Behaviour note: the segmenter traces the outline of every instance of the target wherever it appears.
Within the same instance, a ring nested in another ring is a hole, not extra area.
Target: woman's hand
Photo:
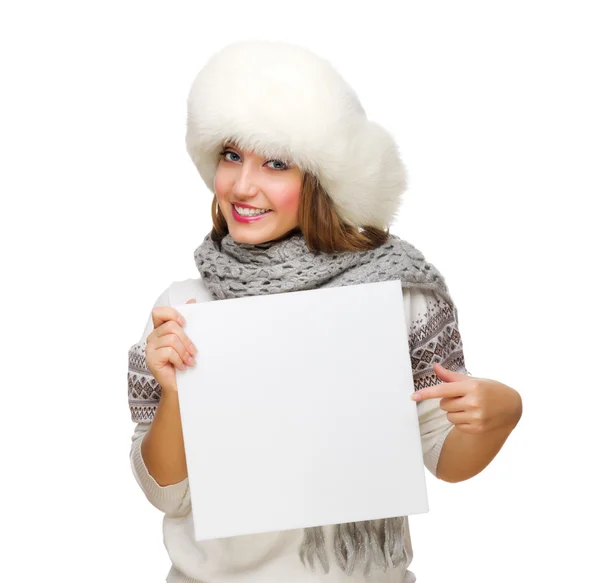
[[[177,391],[175,366],[180,370],[186,370],[186,365],[191,366],[196,365],[193,356],[197,350],[183,331],[182,326],[185,322],[184,318],[173,308],[166,306],[153,308],[152,315],[154,329],[147,337],[145,354],[147,367],[152,373],[154,377],[164,391]],[[185,304],[196,303],[196,299],[189,299]]]
[[[416,401],[433,398],[440,398],[440,408],[446,411],[448,420],[454,424],[458,430],[472,434],[478,434],[492,432],[499,429],[514,429],[520,419],[522,412],[522,402],[519,393],[512,388],[497,381],[469,376],[446,369],[439,364],[434,363],[434,372],[444,383],[422,389],[414,393],[411,398]]]

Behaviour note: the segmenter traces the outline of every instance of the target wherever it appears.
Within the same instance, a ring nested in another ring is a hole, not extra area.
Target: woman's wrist
[[[175,402],[178,402],[178,391],[176,385],[171,386],[166,385],[161,387],[161,401],[163,399]]]

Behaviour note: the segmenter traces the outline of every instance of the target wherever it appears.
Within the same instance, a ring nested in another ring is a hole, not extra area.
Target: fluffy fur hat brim
[[[207,187],[212,191],[221,147],[229,139],[243,149],[249,149],[259,154],[293,162],[303,170],[314,174],[331,197],[341,219],[352,226],[388,228],[394,218],[407,185],[405,168],[399,156],[394,139],[384,128],[368,120],[355,92],[329,63],[305,48],[281,42],[265,41],[244,41],[230,45],[212,57],[194,80],[189,94],[186,144],[189,153]]]

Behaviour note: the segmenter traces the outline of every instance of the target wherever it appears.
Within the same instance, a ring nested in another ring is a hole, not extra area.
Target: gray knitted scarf
[[[391,234],[387,242],[373,250],[361,252],[343,252],[330,254],[310,251],[302,234],[294,234],[283,240],[254,245],[235,242],[228,233],[219,244],[211,239],[209,234],[194,252],[195,261],[204,283],[215,299],[224,299],[393,280],[401,280],[403,287],[414,287],[434,290],[452,303],[444,278],[434,266],[426,261],[422,253],[409,243]],[[365,574],[369,574],[372,564],[384,570],[407,563],[408,558],[404,543],[406,516],[389,519],[334,525],[334,550],[337,563],[346,574],[351,575],[358,564],[363,565]],[[326,553],[323,527],[305,528],[299,555],[304,565],[307,560],[314,571],[316,555],[325,572],[329,572],[329,560]]]

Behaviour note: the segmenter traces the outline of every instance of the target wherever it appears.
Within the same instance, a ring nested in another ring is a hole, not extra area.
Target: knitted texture
[[[409,243],[394,235],[390,235],[387,242],[374,250],[359,252],[350,251],[331,254],[310,251],[302,234],[294,235],[282,241],[254,245],[235,242],[229,234],[222,239],[220,246],[207,235],[202,243],[194,252],[195,262],[205,284],[215,299],[228,299],[256,295],[279,293],[393,280],[401,280],[402,286],[424,288],[436,291],[450,303],[452,303],[444,278],[434,266],[426,261],[422,253]]]

